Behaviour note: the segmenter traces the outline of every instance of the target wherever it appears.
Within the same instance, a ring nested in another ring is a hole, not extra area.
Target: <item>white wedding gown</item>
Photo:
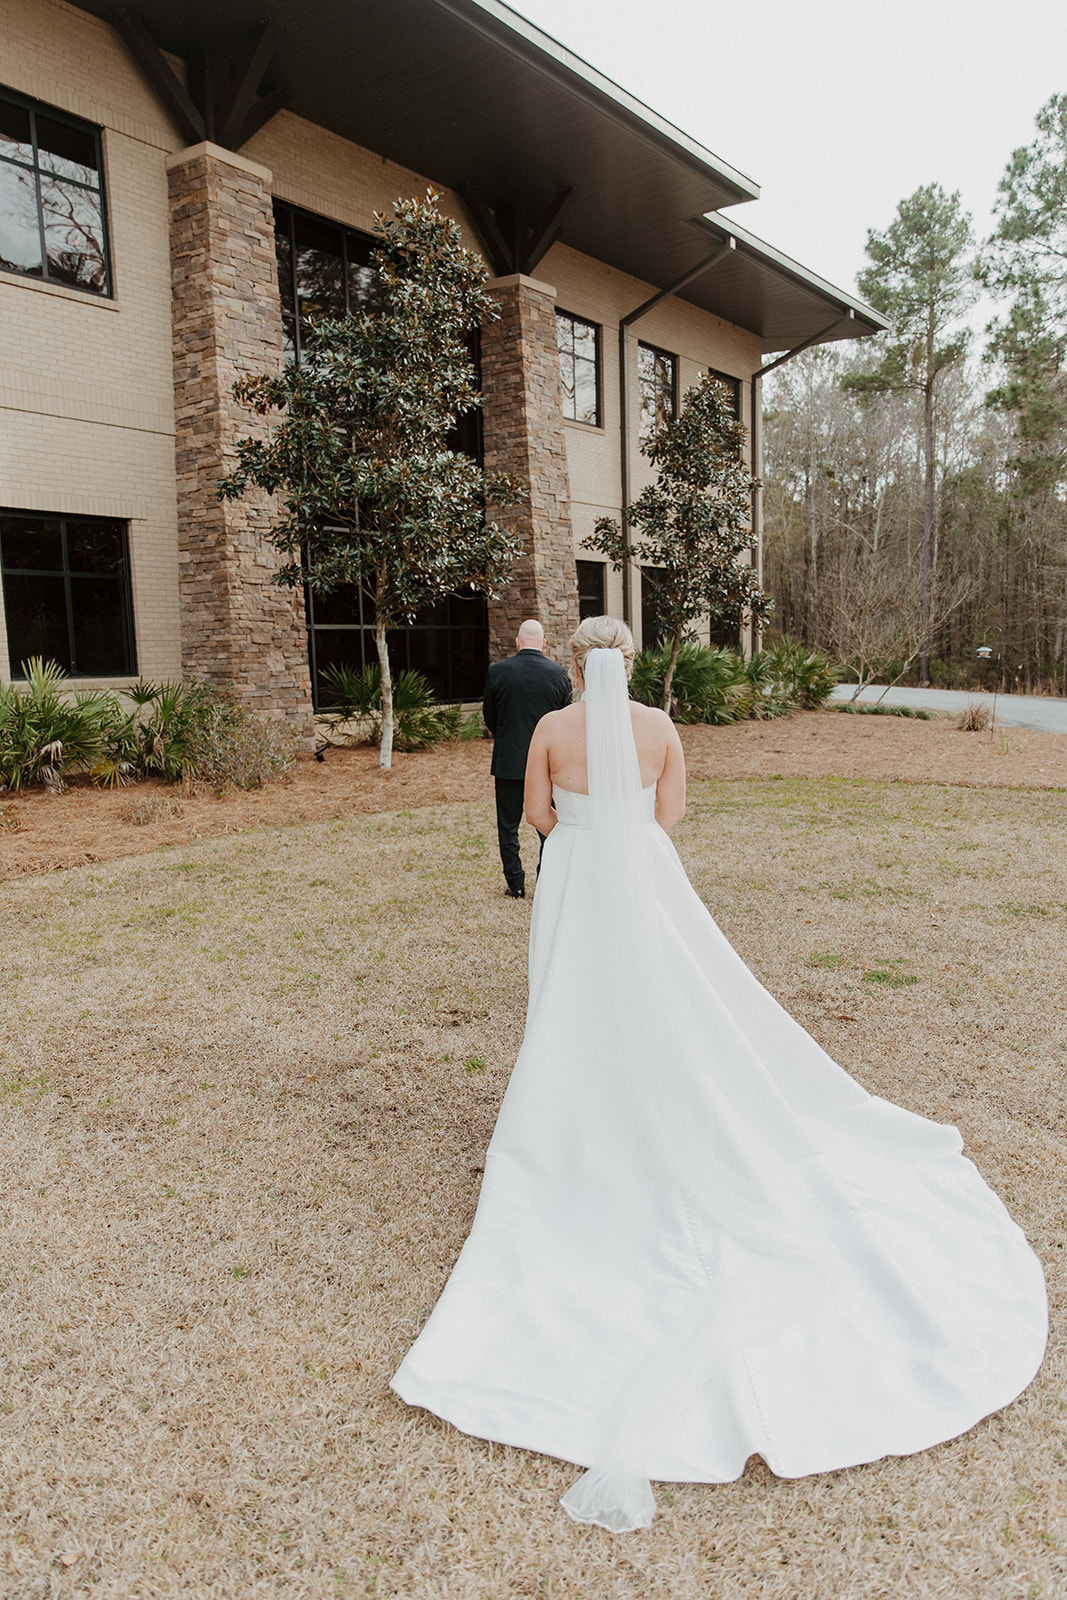
[[[589,795],[554,790],[558,823],[546,843],[531,925],[529,1002],[525,1037],[493,1135],[474,1226],[436,1308],[392,1381],[396,1393],[470,1433],[589,1467],[562,1502],[572,1517],[620,1531],[649,1525],[655,1508],[649,1480],[716,1483],[736,1479],[755,1453],[778,1475],[791,1478],[915,1452],[958,1435],[1020,1394],[1040,1367],[1048,1331],[1044,1276],[1024,1236],[966,1157],[956,1128],[933,1123],[866,1092],[768,995],[730,945],[692,889],[669,838],[654,820],[655,788],[641,791],[621,653],[597,649],[586,660]]]

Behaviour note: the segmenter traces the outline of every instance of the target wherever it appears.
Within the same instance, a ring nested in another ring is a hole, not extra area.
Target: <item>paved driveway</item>
[[[1067,732],[1067,700],[1033,696],[998,695],[996,699],[995,718],[997,724],[1047,731]],[[926,709],[936,712],[955,714],[974,701],[993,707],[993,695],[988,693],[900,687],[885,690],[873,684],[866,687],[859,697],[861,702],[874,702],[884,697],[884,703]],[[851,701],[855,686],[844,684],[836,686],[832,698],[838,701]]]

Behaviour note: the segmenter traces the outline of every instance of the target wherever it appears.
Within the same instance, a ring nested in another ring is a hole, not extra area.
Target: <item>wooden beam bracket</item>
[[[161,50],[139,17],[120,6],[111,12],[108,19],[121,36],[144,75],[188,143],[193,144],[203,141],[207,136],[205,119]]]

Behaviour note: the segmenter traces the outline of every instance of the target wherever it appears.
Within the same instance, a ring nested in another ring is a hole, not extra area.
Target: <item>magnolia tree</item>
[[[485,288],[486,268],[461,242],[460,228],[437,209],[437,196],[430,192],[424,200],[397,201],[392,217],[375,217],[374,293],[361,308],[340,319],[321,320],[306,339],[300,364],[288,364],[282,373],[243,379],[233,392],[252,412],[277,420],[265,438],[238,441],[236,469],[219,485],[219,498],[235,499],[254,486],[279,496],[281,506],[268,537],[285,559],[272,581],[322,594],[354,584],[373,605],[374,635],[381,672],[382,721],[380,766],[391,767],[393,732],[392,674],[387,643],[389,631],[410,622],[417,611],[468,585],[492,597],[502,588],[522,547],[520,536],[485,519],[485,502],[507,507],[526,492],[515,478],[484,472],[471,458],[448,447],[447,438],[458,417],[480,404],[468,340],[473,329],[499,314]]]
[[[718,380],[707,374],[687,393],[678,417],[664,424],[642,448],[659,470],[658,480],[646,487],[625,513],[632,538],[611,518],[599,518],[584,547],[604,553],[617,571],[633,558],[657,568],[656,612],[671,650],[664,681],[663,709],[670,710],[672,684],[680,646],[692,625],[705,618],[715,625],[730,625],[744,617],[762,622],[770,614],[771,600],[760,588],[755,567],[751,563],[751,493],[756,484],[741,459],[745,430],[734,416],[728,391]]]

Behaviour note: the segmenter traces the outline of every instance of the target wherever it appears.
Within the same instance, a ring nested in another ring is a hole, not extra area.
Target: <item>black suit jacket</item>
[[[565,669],[535,649],[523,649],[513,656],[490,666],[483,704],[484,720],[494,738],[491,772],[496,778],[524,780],[529,746],[535,728],[542,715],[570,704],[571,684]]]

